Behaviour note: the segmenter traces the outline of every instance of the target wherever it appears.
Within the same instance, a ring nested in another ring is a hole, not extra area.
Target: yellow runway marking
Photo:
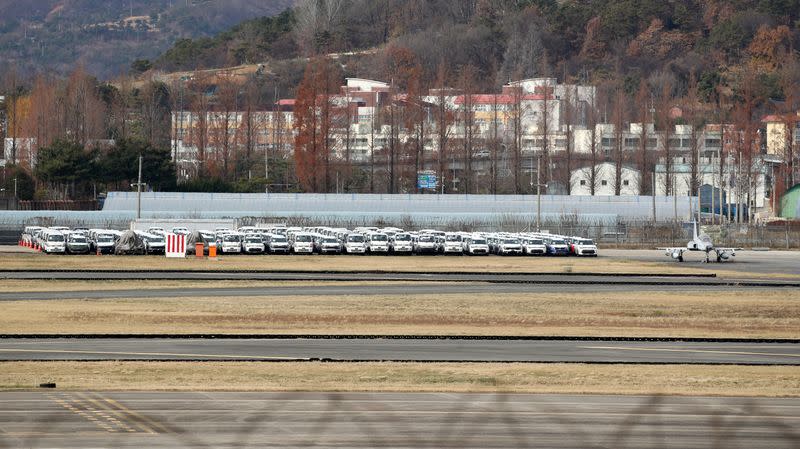
[[[124,420],[125,418],[119,411],[112,409],[101,402],[83,393],[77,393],[77,394],[93,404],[93,405],[99,409],[110,412],[119,416]],[[134,429],[125,422],[117,419],[101,411],[96,412],[102,416],[108,421],[112,423],[122,429],[128,432],[136,432],[136,430]]]
[[[103,398],[107,403],[126,413],[142,423],[146,423],[148,425],[161,432],[166,433],[170,433],[169,429],[157,422],[137,412],[126,407],[120,403],[112,399],[108,398]],[[152,431],[153,434],[158,432]]]
[[[595,349],[616,350],[639,351],[649,351],[678,352],[701,353],[729,354],[736,355],[755,355],[772,356],[795,357],[800,357],[800,354],[772,353],[749,352],[745,351],[730,351],[714,350],[692,349],[680,349],[658,348],[645,348],[602,346],[592,346],[588,347],[582,347],[582,349]]]
[[[308,360],[307,358],[303,358],[284,356],[262,356],[240,355],[199,354],[166,353],[130,352],[102,351],[74,350],[43,350],[21,349],[0,348],[0,352],[9,352],[7,353],[20,352],[51,353],[66,354],[89,354],[112,355],[145,356],[153,356],[199,358],[243,359],[276,360]]]

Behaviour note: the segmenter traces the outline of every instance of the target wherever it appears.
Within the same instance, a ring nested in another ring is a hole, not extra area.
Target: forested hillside
[[[320,53],[335,53],[394,46],[408,47],[425,70],[425,79],[432,80],[441,62],[454,74],[467,64],[476,68],[484,88],[493,87],[512,78],[556,75],[596,82],[606,79],[624,79],[628,91],[636,90],[642,78],[667,77],[685,87],[692,72],[698,78],[704,95],[711,95],[718,83],[733,84],[746,65],[757,71],[759,86],[767,96],[781,96],[777,72],[789,52],[800,47],[800,2],[793,0],[467,0],[308,0],[297,2],[295,9],[272,19],[261,18],[243,23],[210,39],[182,40],[158,59],[157,65],[165,70],[190,69],[282,60]],[[379,51],[368,56],[346,59],[345,74],[386,78],[385,52]]]
[[[279,13],[292,4],[291,0],[32,0],[0,0],[0,54],[5,66],[15,65],[22,73],[38,73],[50,71],[65,74],[81,63],[89,72],[103,79],[126,73],[134,60],[154,58],[172,46],[177,39],[216,35],[245,20]]]

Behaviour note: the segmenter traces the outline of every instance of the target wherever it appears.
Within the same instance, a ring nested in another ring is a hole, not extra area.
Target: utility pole
[[[656,221],[656,194],[655,190],[656,180],[656,175],[655,168],[654,166],[652,173],[652,187],[653,185],[652,194],[652,214],[653,222],[655,225]]]
[[[712,226],[716,224],[716,201],[715,199],[716,195],[715,178],[716,172],[715,165],[715,158],[712,154],[711,163],[711,171],[712,169],[711,178],[711,222]]]
[[[141,189],[143,185],[142,180],[142,159],[143,161],[142,155],[139,156],[138,175],[138,182],[134,184],[131,184],[132,187],[135,186],[137,187],[137,220],[141,218]]]
[[[14,198],[16,199],[18,198],[17,187],[17,179],[16,177],[12,180],[14,180]]]
[[[540,173],[540,169],[541,155],[537,159],[537,232],[540,231],[541,217],[541,196]]]
[[[140,154],[139,159],[138,170],[137,193],[137,220],[141,218],[141,198],[142,176],[142,157]]]
[[[676,187],[676,181],[675,176],[673,176],[672,181],[672,188],[673,200],[674,218],[674,222],[677,223],[678,221],[677,194]]]
[[[547,184],[541,184],[540,179],[541,158],[541,154],[537,156],[537,180],[536,184],[537,200],[537,212],[536,225],[537,231],[540,231],[541,223],[541,188],[543,187],[547,188]]]

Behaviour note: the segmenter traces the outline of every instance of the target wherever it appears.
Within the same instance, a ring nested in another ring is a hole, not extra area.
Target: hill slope
[[[215,35],[245,20],[278,14],[292,4],[291,0],[40,0],[31,1],[0,0],[0,58],[9,65],[14,64],[23,72],[52,71],[64,74],[80,63],[90,72],[101,78],[107,78],[127,71],[134,60],[154,58],[172,46],[177,39],[202,37]]]
[[[407,47],[422,66],[426,80],[431,83],[441,62],[455,75],[465,65],[475,66],[480,87],[488,88],[513,78],[561,74],[593,81],[623,80],[628,93],[637,89],[642,79],[657,85],[666,78],[678,89],[684,89],[692,72],[700,80],[703,93],[710,96],[719,82],[735,82],[745,64],[756,68],[765,94],[779,96],[778,73],[787,57],[800,49],[800,3],[796,0],[326,0],[322,3],[339,5],[333,12],[299,8],[278,18],[250,20],[212,38],[180,41],[158,59],[157,65],[164,70],[186,70],[290,58],[318,52],[328,53],[397,46]],[[345,74],[386,79],[392,76],[387,51],[345,61]]]

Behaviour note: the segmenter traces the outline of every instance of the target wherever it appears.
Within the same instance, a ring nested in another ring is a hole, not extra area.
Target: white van
[[[368,234],[367,233],[366,244],[366,251],[372,254],[379,253],[387,254],[389,250],[389,237],[385,233],[377,232],[373,232]]]
[[[348,254],[365,254],[366,250],[365,242],[365,238],[362,234],[356,233],[350,233],[345,237],[344,242],[344,252]]]
[[[40,244],[43,252],[49,254],[53,253],[64,254],[66,251],[66,242],[65,235],[61,232],[57,230],[47,229],[42,234],[40,238]]]

